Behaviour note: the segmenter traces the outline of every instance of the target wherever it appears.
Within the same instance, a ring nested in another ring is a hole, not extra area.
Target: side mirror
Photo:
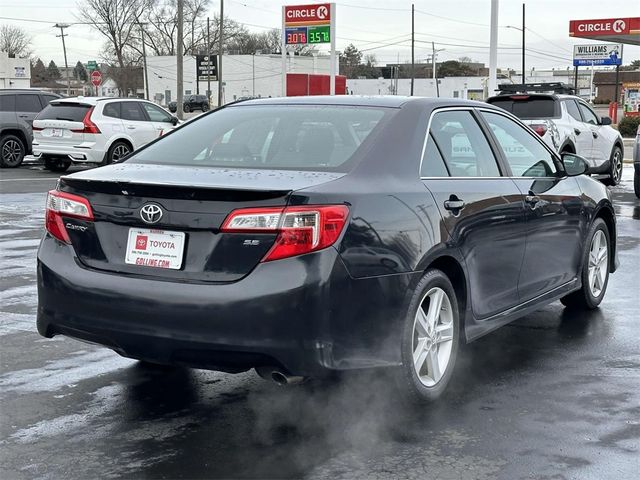
[[[600,120],[600,125],[604,125],[603,126],[612,124],[612,120],[611,118],[607,116],[603,116]]]
[[[566,172],[568,176],[577,176],[588,173],[589,169],[588,165],[585,159],[578,155],[571,153],[563,153],[562,156],[562,161]]]
[[[173,126],[175,126],[179,123],[179,119],[177,117],[173,116],[172,116],[170,121]]]

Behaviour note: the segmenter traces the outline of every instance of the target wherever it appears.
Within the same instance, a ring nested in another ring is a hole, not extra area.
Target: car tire
[[[618,185],[620,182],[622,177],[623,161],[623,155],[622,151],[619,146],[614,146],[610,158],[610,166],[609,177],[605,182],[607,185],[614,186]]]
[[[586,247],[583,254],[582,262],[581,281],[582,285],[580,289],[562,298],[561,303],[567,307],[584,310],[592,310],[598,307],[605,295],[609,277],[611,248],[610,234],[606,223],[600,218],[596,218],[589,230],[587,237]],[[606,244],[602,244],[604,240]]]
[[[186,114],[187,113],[191,112],[191,108],[188,104],[184,104],[183,106],[183,110]]]
[[[133,150],[130,145],[126,142],[118,140],[112,144],[108,150],[102,163],[102,165],[107,165],[119,161],[123,158],[130,154]]]
[[[207,103],[203,103],[201,108],[203,113],[204,112],[205,112],[209,110],[209,107]]]
[[[449,278],[440,270],[430,269],[425,274],[416,287],[410,300],[403,326],[401,349],[402,366],[400,374],[396,377],[401,396],[411,403],[423,404],[434,401],[441,396],[451,378],[459,349],[461,324],[456,295]]]
[[[50,157],[44,156],[44,167],[48,170],[54,172],[64,172],[68,170],[71,165],[71,160],[65,160],[61,158],[54,157]]]
[[[640,172],[636,171],[634,173],[634,191],[637,198],[640,198]]]
[[[19,137],[11,134],[4,134],[0,139],[0,168],[16,168],[22,164],[25,154],[25,145]]]

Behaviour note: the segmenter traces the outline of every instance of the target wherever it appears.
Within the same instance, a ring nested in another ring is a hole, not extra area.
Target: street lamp
[[[517,30],[522,33],[522,84],[524,85],[526,82],[525,58],[525,32],[526,28],[525,19],[525,5],[523,2],[522,7],[522,28],[518,27],[509,25],[505,26],[505,28],[509,28]]]

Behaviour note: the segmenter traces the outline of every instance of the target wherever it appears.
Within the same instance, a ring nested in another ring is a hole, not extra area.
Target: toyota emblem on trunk
[[[163,210],[159,205],[150,203],[143,206],[140,210],[140,216],[143,221],[148,224],[154,224],[160,221],[163,215]]]

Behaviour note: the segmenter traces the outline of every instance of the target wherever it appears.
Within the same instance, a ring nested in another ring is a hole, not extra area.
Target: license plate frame
[[[182,267],[186,237],[185,232],[180,232],[156,229],[149,229],[133,227],[128,230],[127,244],[125,254],[125,263],[130,265],[173,270],[180,270]]]

